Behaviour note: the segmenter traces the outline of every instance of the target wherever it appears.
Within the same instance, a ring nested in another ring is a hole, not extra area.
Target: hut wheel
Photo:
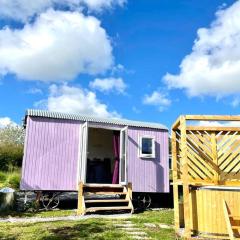
[[[139,208],[142,209],[146,209],[150,207],[151,203],[151,198],[149,194],[140,194],[137,199],[138,205]]]
[[[59,196],[60,193],[52,192],[54,193],[48,192],[43,192],[40,200],[43,206],[46,210],[53,209],[54,209],[58,206],[60,201]]]

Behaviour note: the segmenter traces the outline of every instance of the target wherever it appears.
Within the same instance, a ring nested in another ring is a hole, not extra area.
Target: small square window
[[[155,141],[154,137],[142,136],[144,137],[140,137],[139,150],[139,157],[142,158],[155,158]]]

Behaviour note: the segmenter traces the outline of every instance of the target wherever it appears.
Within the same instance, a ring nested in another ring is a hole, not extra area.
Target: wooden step
[[[122,188],[125,186],[118,184],[94,184],[90,183],[88,184],[84,184],[83,187],[87,187],[100,188]]]
[[[126,192],[111,192],[103,191],[105,192],[100,191],[96,191],[92,192],[90,191],[88,192],[84,192],[84,196],[93,195],[125,195],[128,193]]]
[[[237,230],[239,230],[240,228],[240,226],[232,226],[232,229]]]
[[[240,216],[238,215],[239,216],[230,215],[228,216],[232,218],[232,219],[237,221],[240,220]]]
[[[132,210],[132,208],[127,206],[126,207],[124,206],[117,206],[115,207],[94,207],[86,208],[86,210],[84,211],[88,212],[103,211],[118,210]]]
[[[124,202],[129,202],[129,200],[125,199],[97,199],[93,200],[92,199],[88,200],[85,200],[85,203],[113,203],[117,202],[115,203]]]

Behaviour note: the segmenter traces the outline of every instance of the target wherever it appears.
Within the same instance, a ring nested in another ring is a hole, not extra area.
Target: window
[[[144,136],[142,137],[140,137],[139,150],[139,157],[142,158],[155,158],[155,141],[154,137]]]

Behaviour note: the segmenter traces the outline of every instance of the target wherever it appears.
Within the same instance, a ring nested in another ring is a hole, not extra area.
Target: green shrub
[[[8,187],[10,187],[14,189],[19,189],[20,181],[20,173],[18,172],[14,172],[10,174],[8,178],[8,185],[9,183]]]
[[[10,144],[0,144],[0,171],[14,171],[12,170],[16,167],[21,167],[22,163],[23,153],[23,147],[22,145]]]
[[[6,173],[2,172],[0,172],[0,182],[5,182],[7,178],[7,177]]]
[[[20,175],[20,170],[18,169],[19,170],[15,170],[11,172],[0,172],[0,188],[7,187],[8,187],[12,188],[16,190],[17,189],[19,189],[20,182],[20,178],[21,174]]]

